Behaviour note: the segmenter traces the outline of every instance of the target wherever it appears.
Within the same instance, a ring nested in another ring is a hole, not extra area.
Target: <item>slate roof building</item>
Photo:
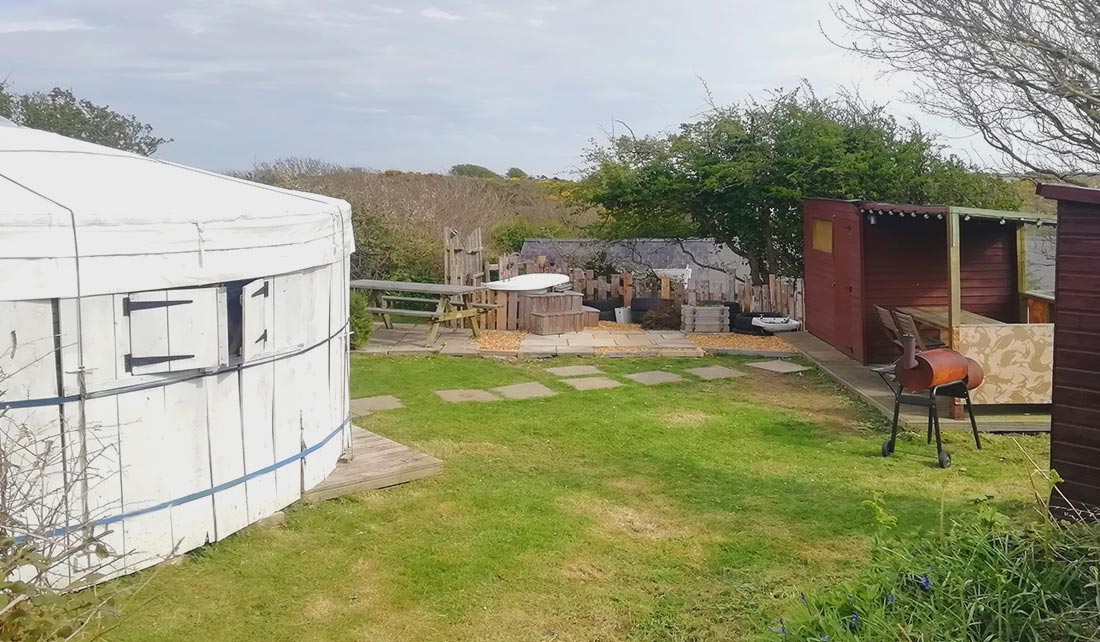
[[[620,271],[675,270],[690,268],[693,280],[726,281],[732,273],[743,279],[748,279],[749,271],[747,262],[727,247],[716,243],[713,239],[702,238],[686,239],[621,239],[615,240],[583,239],[530,238],[525,240],[520,253],[522,260],[535,260],[544,255],[551,264],[565,263],[571,267],[580,267],[588,262],[601,257]]]

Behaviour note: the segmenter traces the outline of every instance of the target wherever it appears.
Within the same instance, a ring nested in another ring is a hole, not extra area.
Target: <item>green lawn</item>
[[[879,494],[905,530],[936,529],[942,503],[949,516],[975,511],[974,497],[988,495],[1003,512],[1022,512],[1031,492],[1026,459],[1011,438],[987,437],[980,453],[962,432],[946,436],[956,466],[940,471],[924,439],[904,441],[890,460],[879,457],[883,421],[816,375],[776,375],[752,369],[750,376],[728,381],[647,387],[631,382],[617,389],[576,392],[542,371],[548,365],[596,364],[614,375],[662,368],[673,371],[714,363],[737,366],[738,358],[694,360],[564,360],[512,363],[477,358],[355,358],[352,396],[395,394],[409,407],[364,418],[359,425],[444,459],[442,476],[290,511],[287,528],[241,533],[158,573],[136,602],[113,640],[353,641],[775,640],[769,628],[802,592],[851,576],[867,563],[871,519],[861,502]],[[430,392],[439,388],[484,388],[526,381],[542,381],[562,394],[548,399],[445,405]],[[1038,462],[1046,462],[1048,439],[1033,436],[1018,441]]]

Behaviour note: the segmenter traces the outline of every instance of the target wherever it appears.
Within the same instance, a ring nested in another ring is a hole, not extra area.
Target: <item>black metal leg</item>
[[[930,391],[927,421],[927,443],[931,445],[932,439],[934,417],[937,415],[936,410],[935,391]]]
[[[891,447],[895,444],[899,425],[900,405],[900,395],[896,395],[895,400],[892,427],[890,439]]]
[[[938,413],[933,413],[933,418],[934,428],[936,443],[937,453],[938,455],[943,452],[941,431]]]
[[[975,417],[970,397],[968,391],[965,391],[964,396],[964,400],[972,428],[972,433],[976,444],[976,448],[980,450],[982,448],[980,436],[977,426]]]

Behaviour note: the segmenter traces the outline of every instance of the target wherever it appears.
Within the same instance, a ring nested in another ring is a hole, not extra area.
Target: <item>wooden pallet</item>
[[[543,335],[558,334],[584,331],[586,313],[582,311],[565,311],[563,312],[533,312],[528,317],[528,332],[537,335]]]
[[[363,491],[384,488],[439,474],[442,470],[443,461],[353,425],[352,432],[351,460],[339,463],[330,475],[316,487],[305,492],[302,499],[307,502],[318,502]]]

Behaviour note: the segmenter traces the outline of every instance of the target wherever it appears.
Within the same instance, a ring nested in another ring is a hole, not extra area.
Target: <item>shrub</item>
[[[802,599],[802,610],[778,628],[784,639],[822,641],[896,640],[934,642],[978,641],[1053,642],[1097,639],[1100,633],[1100,525],[1045,520],[1037,524],[1013,524],[1003,515],[984,505],[977,519],[955,525],[937,537],[908,541],[880,539],[874,547],[872,570],[860,580]],[[884,515],[879,504],[873,507]]]
[[[606,249],[600,248],[591,254],[582,264],[582,268],[586,270],[592,270],[595,275],[600,276],[608,276],[621,273],[624,271],[611,260]]]
[[[451,167],[449,174],[453,176],[486,179],[498,179],[502,176],[483,166],[472,164],[459,164]]]
[[[374,322],[372,314],[366,310],[370,306],[368,297],[364,292],[352,289],[350,297],[350,307],[349,324],[351,332],[350,341],[352,350],[359,349],[365,346],[372,331]]]
[[[525,218],[518,217],[498,224],[490,230],[490,241],[493,247],[502,252],[519,252],[522,248],[525,238],[558,238],[570,236],[570,230],[561,224],[550,222],[535,223]]]
[[[680,330],[681,326],[681,312],[679,306],[674,305],[670,302],[667,302],[654,309],[645,312],[640,322],[642,328],[648,330]]]

